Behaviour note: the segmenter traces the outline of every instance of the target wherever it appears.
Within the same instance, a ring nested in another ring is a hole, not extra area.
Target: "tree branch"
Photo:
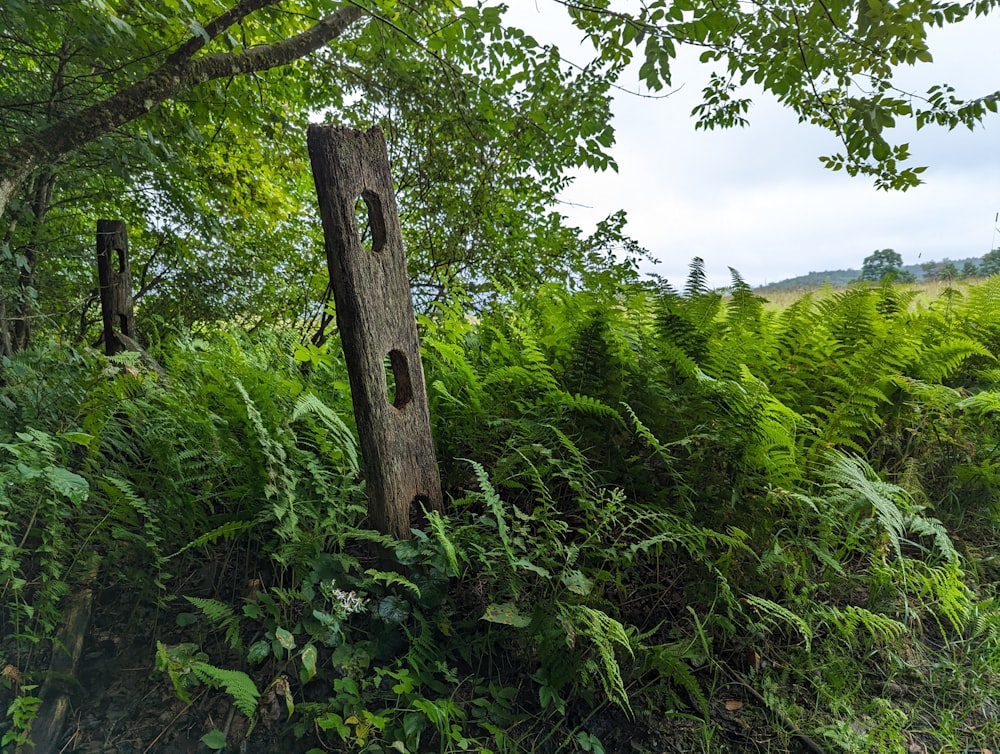
[[[41,166],[52,163],[119,127],[140,117],[178,94],[215,79],[262,71],[288,64],[313,52],[337,37],[363,16],[363,10],[353,5],[344,6],[318,21],[306,31],[275,43],[234,53],[215,54],[196,59],[191,57],[208,42],[227,28],[257,10],[273,4],[278,0],[241,0],[238,4],[203,27],[206,33],[195,35],[169,56],[163,64],[144,79],[73,115],[63,118],[0,154],[0,217],[4,213],[8,204],[27,178]]]

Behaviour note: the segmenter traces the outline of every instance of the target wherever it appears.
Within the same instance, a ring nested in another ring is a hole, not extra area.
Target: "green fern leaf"
[[[192,672],[203,682],[214,687],[220,687],[233,697],[234,705],[245,717],[252,720],[255,713],[260,693],[252,679],[245,673],[241,671],[219,668],[205,662],[198,661],[193,663],[191,667]]]
[[[796,629],[805,641],[807,652],[811,650],[811,642],[814,632],[802,617],[785,607],[768,599],[756,595],[748,594],[743,597],[746,603],[755,608],[761,617],[761,621],[764,625],[771,626],[778,622],[786,623]]]

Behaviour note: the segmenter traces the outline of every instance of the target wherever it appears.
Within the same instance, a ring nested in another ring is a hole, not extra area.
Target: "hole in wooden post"
[[[419,493],[411,499],[410,510],[410,518],[411,528],[422,528],[426,520],[426,512],[432,510],[429,497],[425,494]]]
[[[118,263],[118,270],[119,274],[125,273],[126,267],[126,253],[125,249],[119,248],[117,249]]]
[[[395,349],[390,351],[385,360],[387,392],[387,399],[389,403],[399,410],[412,401],[413,391],[407,359],[404,353]]]
[[[375,252],[381,252],[386,242],[386,226],[381,201],[376,193],[369,191],[364,191],[355,203],[355,219],[362,247]]]

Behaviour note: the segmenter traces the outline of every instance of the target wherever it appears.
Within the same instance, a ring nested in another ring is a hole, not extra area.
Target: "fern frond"
[[[261,522],[256,520],[248,521],[235,519],[226,522],[190,541],[180,549],[164,558],[166,560],[173,558],[193,548],[213,544],[221,539],[228,542],[236,536],[257,526]]]
[[[689,264],[689,273],[684,291],[685,295],[689,298],[694,298],[710,292],[710,287],[708,286],[704,260],[696,255]]]
[[[499,536],[504,549],[512,563],[515,559],[511,544],[511,540],[502,501],[492,484],[486,471],[482,465],[475,461],[468,459],[460,459],[469,463],[472,467],[480,487],[483,498],[493,515],[496,522]]]
[[[652,646],[640,646],[639,655],[645,667],[655,670],[667,681],[678,685],[687,691],[691,698],[697,705],[706,721],[710,715],[709,702],[696,677],[687,663],[686,659],[691,659],[690,652],[679,644],[663,644]]]
[[[230,620],[234,617],[234,613],[230,605],[214,599],[186,596],[185,599],[202,611],[211,622],[224,626]]]
[[[967,628],[970,640],[994,646],[1000,641],[1000,600],[994,598],[979,600],[974,604],[968,617]]]
[[[236,707],[245,717],[252,720],[256,709],[260,693],[252,679],[245,672],[220,668],[205,662],[199,661],[191,664],[191,670],[202,682],[217,688],[221,687],[232,696]]]
[[[883,529],[889,536],[893,548],[898,558],[902,558],[902,541],[906,533],[907,511],[901,508],[900,501],[908,501],[908,496],[901,488],[879,479],[872,468],[862,459],[838,453],[828,455],[828,465],[823,473],[826,478],[844,486],[870,506]]]
[[[437,511],[427,511],[426,518],[429,526],[445,557],[451,571],[451,575],[456,576],[460,575],[460,568],[458,560],[458,552],[456,546],[450,537],[448,536],[446,519]]]
[[[987,348],[978,342],[970,338],[951,336],[945,341],[924,349],[914,370],[916,376],[929,382],[939,382],[952,376],[970,357],[977,356],[992,360],[993,356]]]
[[[542,399],[546,404],[564,409],[575,411],[583,414],[621,421],[621,416],[616,410],[599,399],[586,395],[556,389],[547,392]]]
[[[907,632],[906,625],[885,615],[873,612],[860,606],[849,605],[842,608],[831,606],[822,606],[819,610],[820,619],[849,640],[854,638],[860,627],[878,645],[895,648],[899,641]]]
[[[935,613],[947,620],[956,632],[961,633],[969,620],[974,602],[974,595],[965,582],[966,574],[957,562],[951,562],[940,565],[932,565],[919,561],[910,560],[906,564],[915,591]]]
[[[804,640],[806,645],[806,651],[810,651],[813,632],[811,628],[802,617],[785,607],[771,600],[752,594],[747,594],[742,598],[747,604],[754,608],[760,616],[760,625],[771,627],[780,622],[788,625],[797,630]]]
[[[242,651],[242,643],[239,630],[239,618],[235,614],[231,606],[218,600],[189,596],[185,596],[186,600],[203,612],[208,620],[219,628],[225,630],[225,637],[230,646],[237,651]]]
[[[360,468],[358,453],[358,445],[354,434],[339,416],[327,405],[311,392],[306,392],[299,395],[296,401],[291,418],[293,422],[305,415],[315,415],[321,420],[326,428],[331,432],[347,461],[348,470],[353,473],[357,473]]]
[[[380,583],[389,586],[395,584],[402,586],[408,589],[419,599],[421,595],[421,591],[418,585],[399,573],[393,572],[385,572],[374,569],[365,569],[364,574],[375,583]]]
[[[657,437],[652,433],[640,419],[633,409],[626,403],[622,402],[621,405],[630,419],[632,423],[637,435],[641,438],[656,452],[660,459],[669,464],[674,460],[673,456],[665,445],[661,443]]]
[[[581,637],[587,639],[596,650],[598,657],[598,675],[605,693],[610,700],[625,711],[631,713],[631,708],[627,692],[624,686],[620,667],[616,654],[616,646],[622,649],[634,658],[634,654],[628,634],[622,624],[602,611],[583,605],[560,604],[558,608],[561,621],[567,632],[571,646]]]

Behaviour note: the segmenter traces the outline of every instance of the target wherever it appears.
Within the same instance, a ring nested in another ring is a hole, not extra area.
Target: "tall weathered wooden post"
[[[129,264],[127,230],[124,221],[97,220],[97,262],[106,355],[112,356],[129,348],[126,344],[135,342],[131,272]],[[119,334],[128,339],[124,343]]]
[[[344,349],[366,475],[371,525],[399,539],[410,537],[410,512],[416,500],[433,510],[442,508],[442,495],[431,433],[425,384],[397,209],[384,137],[377,127],[366,132],[316,125],[309,127],[308,144],[323,226],[329,272],[333,288],[337,322]],[[359,210],[366,213],[371,236],[369,249],[363,244],[357,218]]]

